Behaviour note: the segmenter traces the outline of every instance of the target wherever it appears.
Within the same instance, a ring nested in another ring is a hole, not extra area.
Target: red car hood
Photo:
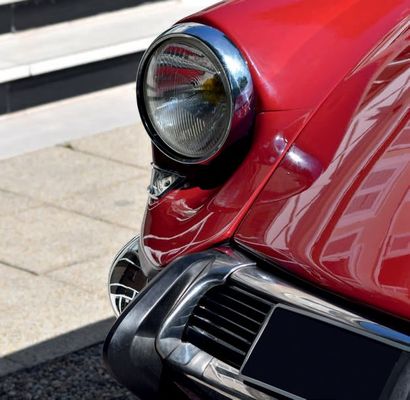
[[[297,274],[329,290],[410,320],[410,70],[409,24],[405,23],[377,49],[335,89],[296,140],[257,198],[235,235],[237,242]]]
[[[345,76],[370,50],[378,42],[395,26],[408,15],[409,4],[408,0],[346,0],[340,1],[318,0],[313,1],[303,0],[235,0],[225,2],[188,18],[187,21],[195,21],[216,27],[225,33],[241,50],[248,60],[258,96],[258,107],[261,111],[316,107]]]

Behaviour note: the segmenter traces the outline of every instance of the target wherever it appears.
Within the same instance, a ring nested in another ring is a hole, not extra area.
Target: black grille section
[[[212,289],[202,298],[194,309],[185,330],[183,340],[187,341],[215,357],[237,368],[241,366],[266,317],[272,308],[273,303],[250,289],[230,282]]]

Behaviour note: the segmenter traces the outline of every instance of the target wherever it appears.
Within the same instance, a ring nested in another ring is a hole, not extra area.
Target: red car
[[[142,232],[121,250],[111,268],[109,287],[111,303],[119,316],[104,345],[104,360],[112,375],[141,399],[169,398],[378,400],[410,400],[410,35],[409,0],[235,0],[223,2],[179,22],[157,38],[141,60],[137,81],[137,99],[142,121],[153,142],[152,178]]]

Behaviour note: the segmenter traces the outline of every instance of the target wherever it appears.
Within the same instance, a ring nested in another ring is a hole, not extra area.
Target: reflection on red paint
[[[209,190],[193,187],[171,191],[157,202],[148,206],[142,233],[142,248],[156,265],[166,265],[178,256],[191,252],[203,250],[232,238],[254,251],[283,265],[295,273],[328,289],[399,315],[410,317],[408,258],[409,209],[408,200],[410,129],[408,125],[409,92],[408,39],[408,0],[398,0],[375,3],[371,0],[334,2],[323,0],[315,2],[314,13],[310,0],[259,0],[255,2],[235,0],[189,17],[186,21],[200,22],[219,28],[240,48],[249,65],[257,97],[257,115],[250,149],[240,166],[223,184]]]
[[[280,165],[246,217],[236,234],[236,241],[287,267],[294,272],[327,288],[385,310],[409,318],[410,314],[410,125],[409,117],[410,97],[410,60],[406,61],[406,68],[395,68],[395,74],[386,74],[386,70],[392,71],[397,58],[392,58],[370,82],[368,90],[373,93],[373,98],[366,95],[352,118],[348,118],[347,124],[330,114],[320,113],[314,117],[295,143],[316,159],[323,166],[323,172],[306,186],[301,185],[301,191],[282,196],[279,189],[293,183],[295,176],[287,177],[285,164]],[[333,131],[327,147],[320,147],[320,133],[315,129],[319,127]],[[369,68],[387,55],[383,52],[375,55],[363,69]],[[341,88],[349,86],[356,79],[354,74],[341,84]],[[396,41],[396,50],[405,44],[404,36]],[[381,76],[390,78],[380,86]],[[332,96],[338,96],[338,88]]]
[[[303,126],[310,114],[304,110],[291,111],[259,114],[256,120],[255,128],[257,135],[244,161],[225,184],[220,187],[210,190],[204,190],[198,187],[171,191],[158,202],[148,206],[142,231],[143,249],[152,262],[158,265],[166,264],[178,256],[188,252],[199,251],[229,239],[233,234],[244,214],[266,182],[272,171],[278,164]]]
[[[345,0],[341,1],[323,0],[314,0],[314,8],[310,0],[266,0],[248,1],[234,0],[186,19],[220,28],[239,47],[248,59],[258,98],[259,111],[311,107],[321,102],[344,76],[362,60],[363,56],[395,26],[409,14],[409,0],[390,0],[386,1],[362,0]]]

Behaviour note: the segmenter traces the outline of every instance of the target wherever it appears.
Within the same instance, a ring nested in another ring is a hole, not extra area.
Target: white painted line
[[[26,65],[21,65],[23,66],[18,66],[2,69],[0,71],[0,83],[8,82],[19,79],[25,78],[30,76],[30,66]]]
[[[3,5],[16,3],[21,2],[26,0],[0,0],[0,6]]]
[[[54,59],[42,61],[29,66],[30,76],[35,76],[64,69],[83,65],[94,62],[101,61],[138,52],[144,51],[152,42],[157,36],[150,36],[150,37],[139,39],[129,42],[97,49],[75,54],[65,56]]]

